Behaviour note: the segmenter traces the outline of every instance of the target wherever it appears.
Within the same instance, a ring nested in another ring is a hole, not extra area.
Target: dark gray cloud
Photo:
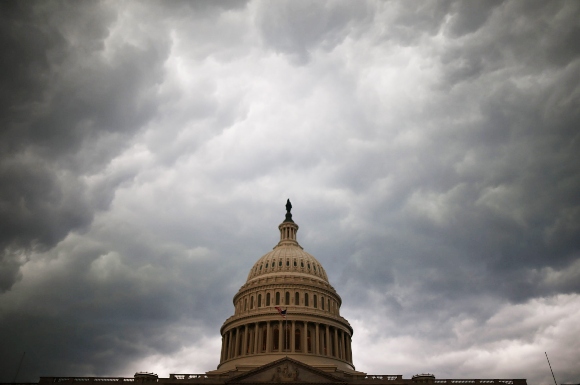
[[[231,301],[255,261],[275,245],[286,198],[292,198],[301,244],[321,261],[343,300],[343,313],[355,327],[355,363],[359,370],[377,373],[435,372],[438,377],[527,377],[531,382],[546,382],[543,351],[553,352],[561,382],[577,381],[578,331],[580,228],[579,94],[580,53],[577,46],[579,6],[572,2],[428,2],[309,3],[305,2],[118,3],[2,2],[1,122],[0,141],[0,313],[2,381],[11,381],[22,352],[27,352],[19,380],[32,382],[40,375],[130,375],[136,371],[201,372],[214,369],[219,353],[219,325],[232,313]]]

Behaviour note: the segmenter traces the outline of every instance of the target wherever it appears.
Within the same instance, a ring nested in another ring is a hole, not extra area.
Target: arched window
[[[331,303],[329,298],[327,302],[328,308],[328,310],[331,311]]]
[[[254,298],[252,295],[250,302],[250,309],[253,309],[254,307]]]
[[[312,347],[311,332],[310,328],[308,328],[307,333],[307,353],[312,353]]]
[[[262,305],[262,299],[261,294],[258,294],[257,301],[257,306],[259,309]]]
[[[313,304],[314,308],[317,308],[318,304],[317,303],[317,295],[313,295]]]
[[[296,328],[295,331],[295,351],[300,351],[301,349],[301,332],[300,328]]]
[[[278,305],[280,305],[280,292],[276,292],[276,298],[275,296],[276,302],[275,304]]]
[[[267,293],[266,296],[266,306],[270,306],[270,293]]]
[[[277,266],[281,267],[282,265],[282,260],[279,260],[279,265]]]
[[[278,327],[274,327],[273,332],[273,345],[272,343],[273,349],[274,351],[278,351],[279,347],[279,331]]]
[[[285,297],[285,304],[288,305],[290,304],[290,293],[288,292],[286,292]]]
[[[247,311],[247,297],[244,301],[244,311]]]
[[[323,311],[325,308],[324,301],[324,297],[321,296],[321,307]]]
[[[305,293],[304,298],[304,306],[309,306],[309,298],[308,293]]]
[[[289,267],[290,266],[290,262],[287,258],[286,262],[286,266]]]
[[[294,267],[298,266],[297,265],[297,261],[295,259],[293,262]]]
[[[295,292],[295,304],[297,307],[300,303],[299,298],[299,292]]]

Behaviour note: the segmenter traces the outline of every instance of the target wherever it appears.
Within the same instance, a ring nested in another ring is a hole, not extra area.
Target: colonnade
[[[239,326],[231,329],[224,333],[222,340],[221,362],[236,358],[257,354],[282,352],[311,354],[336,358],[352,363],[351,336],[347,331],[336,327],[314,322],[294,320],[281,320],[275,321],[257,322]]]

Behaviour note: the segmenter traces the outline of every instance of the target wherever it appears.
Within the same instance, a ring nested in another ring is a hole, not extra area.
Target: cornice
[[[337,327],[342,327],[344,330],[349,332],[352,337],[353,333],[353,329],[349,322],[343,317],[326,313],[300,312],[301,311],[288,313],[286,320],[290,321],[319,323],[322,324]],[[280,320],[285,321],[281,319],[279,314],[272,311],[267,313],[264,312],[230,317],[226,320],[220,329],[220,334],[223,335],[225,331],[235,327],[256,323]]]
[[[252,293],[262,291],[274,290],[282,288],[283,289],[289,289],[294,290],[299,289],[304,290],[317,291],[326,295],[334,297],[337,301],[340,307],[342,304],[342,300],[339,294],[333,289],[331,290],[327,288],[318,286],[301,283],[297,283],[287,284],[279,283],[281,284],[270,284],[254,287],[244,289],[240,289],[233,298],[234,306],[239,298]]]

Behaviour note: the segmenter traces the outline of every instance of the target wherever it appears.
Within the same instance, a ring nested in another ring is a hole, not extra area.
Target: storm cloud
[[[27,352],[16,381],[36,381],[39,376],[132,376],[134,372],[199,373],[215,369],[219,360],[219,325],[233,312],[232,299],[255,260],[275,246],[286,199],[291,198],[300,244],[322,263],[343,301],[341,312],[353,324],[353,358],[356,369],[373,374],[433,373],[439,378],[527,378],[530,384],[552,381],[543,352],[549,353],[558,382],[578,382],[580,293],[580,4],[570,1],[449,2],[243,1],[213,2],[41,2],[9,1],[0,3],[0,43],[4,51],[0,63],[0,313],[0,381],[12,381],[23,352]]]

